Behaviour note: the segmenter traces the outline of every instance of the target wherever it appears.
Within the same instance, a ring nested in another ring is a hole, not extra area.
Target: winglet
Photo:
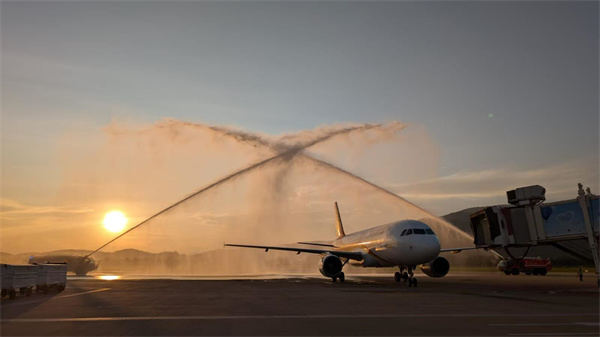
[[[346,235],[344,231],[340,214],[339,209],[337,202],[335,202],[335,208],[337,220],[336,231],[337,229],[337,237],[340,238]]]

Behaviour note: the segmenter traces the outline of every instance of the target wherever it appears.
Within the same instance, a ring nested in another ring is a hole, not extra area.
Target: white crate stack
[[[33,287],[36,286],[36,282],[38,269],[38,265],[17,265],[1,264],[0,267],[2,296],[8,295],[12,299],[15,297],[17,292],[30,296],[32,292]]]
[[[48,293],[49,290],[53,288],[58,290],[59,292],[65,289],[66,283],[67,263],[49,263],[47,264],[41,264],[37,265],[38,268],[36,280],[36,291],[39,292]]]
[[[47,263],[45,264],[11,265],[12,264],[0,264],[1,296],[3,297],[8,295],[10,299],[14,299],[17,293],[24,294],[30,297],[35,286],[36,292],[48,293],[50,289],[55,289],[60,292],[64,290],[66,286],[67,263]]]

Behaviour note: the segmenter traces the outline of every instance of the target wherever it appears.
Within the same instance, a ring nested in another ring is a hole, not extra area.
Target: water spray
[[[408,204],[427,214],[431,214],[429,212],[407,200],[392,192],[363,178],[332,164],[322,160],[320,160],[305,154],[298,154],[298,156],[308,160],[318,165],[350,177],[355,180],[368,185],[385,194],[397,200],[399,200]],[[462,231],[458,230],[456,231],[469,240],[473,240],[473,237]],[[449,224],[444,221],[440,222],[445,226],[446,226],[454,230],[455,228]]]
[[[386,124],[365,124],[348,126],[343,128],[324,128],[309,132],[305,131],[291,135],[285,135],[275,140],[268,139],[263,136],[242,131],[193,123],[168,120],[155,127],[160,129],[173,127],[174,123],[188,127],[214,132],[242,143],[246,143],[255,147],[259,146],[267,148],[276,153],[276,155],[260,161],[227,176],[201,189],[155,214],[106,243],[86,256],[90,256],[132,231],[149,222],[153,219],[171,210],[181,204],[209,190],[217,187],[229,181],[266,165],[278,162],[287,162],[296,157],[303,159],[337,173],[340,173],[369,186],[396,200],[403,202],[426,214],[431,213],[392,192],[359,176],[326,161],[312,157],[304,152],[308,148],[327,141],[337,136],[351,133],[372,130],[384,131],[378,136],[385,135],[390,136],[403,129],[407,125],[397,122]],[[470,235],[453,227],[445,221],[440,221],[442,225],[456,233],[457,231],[464,239],[473,240]],[[315,132],[320,133],[317,138],[309,139],[305,138],[314,137]],[[152,129],[139,131],[146,132]],[[112,132],[118,134],[120,132]]]
[[[352,126],[341,129],[337,129],[329,130],[326,134],[307,142],[295,144],[288,144],[282,143],[275,147],[269,142],[256,135],[243,132],[239,132],[216,127],[208,127],[190,123],[185,123],[184,125],[200,127],[221,133],[226,136],[231,137],[239,141],[262,145],[280,149],[282,152],[274,156],[258,162],[225,177],[207,186],[175,203],[155,214],[133,227],[124,232],[85,256],[89,257],[125,235],[164,213],[206,191],[216,187],[228,181],[265,165],[276,160],[290,160],[300,152],[310,147],[328,140],[336,136],[356,131],[363,131],[376,128],[382,128],[382,124],[365,124],[357,126]]]

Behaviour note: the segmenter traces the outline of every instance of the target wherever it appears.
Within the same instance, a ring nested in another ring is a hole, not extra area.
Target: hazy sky
[[[545,185],[556,198],[572,198],[579,180],[598,193],[599,123],[599,2],[442,1],[410,2],[206,1],[165,2],[119,1],[101,2],[3,1],[1,5],[2,127],[2,196],[4,212],[18,206],[22,213],[50,206],[70,210],[64,191],[65,174],[74,156],[64,154],[71,150],[89,154],[95,151],[108,124],[151,125],[166,117],[189,122],[230,126],[266,134],[283,134],[332,124],[399,121],[417,125],[437,147],[435,193],[428,190],[431,180],[408,183],[391,175],[367,177],[439,214],[492,202],[503,202],[506,188],[535,184]],[[3,226],[28,226],[25,219],[4,217]],[[187,190],[175,191],[164,200],[173,200],[194,190],[195,184]],[[104,208],[91,201],[78,207],[104,213]],[[417,161],[418,157],[395,160]]]

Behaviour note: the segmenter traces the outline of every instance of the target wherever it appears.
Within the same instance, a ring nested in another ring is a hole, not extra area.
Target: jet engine
[[[423,273],[431,277],[435,277],[437,278],[445,276],[449,272],[450,266],[448,260],[442,257],[438,256],[432,261],[428,263],[420,265],[420,268]]]
[[[336,277],[341,273],[343,265],[339,257],[329,254],[322,258],[322,259],[319,263],[319,270],[323,276],[328,277]]]

